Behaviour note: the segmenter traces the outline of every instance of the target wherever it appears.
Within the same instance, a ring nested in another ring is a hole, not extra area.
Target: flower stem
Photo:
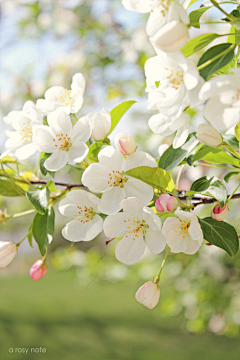
[[[228,202],[233,196],[236,192],[240,186],[240,183],[239,183],[235,190],[233,192],[228,198],[226,202],[227,205]]]
[[[31,210],[27,210],[22,212],[7,216],[2,220],[0,222],[2,222],[11,218],[14,218],[27,215],[33,213],[37,211],[34,209],[29,209]]]
[[[167,246],[167,250],[162,263],[161,266],[159,273],[157,277],[154,281],[154,283],[158,284],[159,283],[161,274],[167,258],[168,254],[170,250],[169,246],[168,248]]]
[[[240,154],[236,151],[228,144],[225,142],[223,142],[223,144],[227,150],[235,156],[239,158],[240,160]]]
[[[215,56],[209,60],[205,62],[196,68],[199,70],[199,71],[211,64],[218,59],[224,55],[228,54],[231,50],[235,48],[238,43],[234,44],[233,44],[227,48],[227,49],[220,53]]]
[[[226,15],[229,20],[234,21],[237,19],[232,15],[227,13],[215,0],[210,0],[213,5],[217,8],[225,15]]]
[[[20,242],[16,243],[16,246],[19,247],[22,242],[29,236],[32,231],[31,229],[27,234]]]
[[[234,171],[239,172],[240,172],[240,168],[238,171],[238,169],[233,167],[231,168],[232,167],[228,167],[212,164],[208,164],[200,163],[198,164],[202,166],[213,167],[222,168],[230,170],[236,172]]]

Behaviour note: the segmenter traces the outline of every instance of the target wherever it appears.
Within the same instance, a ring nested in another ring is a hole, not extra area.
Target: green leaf
[[[198,67],[200,67],[200,75],[206,80],[213,74],[226,65],[234,58],[234,53],[235,47],[230,43],[225,43],[223,44],[219,44],[217,45],[212,47],[205,52],[199,60],[198,65]],[[208,62],[209,61],[210,63],[202,68],[200,66],[204,64]],[[217,59],[213,61],[212,62],[210,61],[217,56]]]
[[[51,242],[53,238],[54,232],[54,227],[55,213],[53,207],[50,207],[47,212],[43,215],[40,215],[38,212],[35,216],[33,222],[33,226],[32,230],[33,232],[33,236],[35,240],[38,245],[41,255],[44,256],[46,252],[48,246]]]
[[[32,247],[33,249],[32,241],[33,237],[32,228],[32,223],[29,228],[29,232],[27,237],[28,241],[28,242],[31,248]]]
[[[0,178],[0,195],[5,196],[11,197],[24,195],[24,192],[22,188],[15,184],[15,181],[11,178],[10,178],[2,176]]]
[[[191,12],[189,15],[190,21],[190,25],[196,28],[200,28],[200,19],[202,15],[203,15],[205,11],[209,9],[211,7],[204,7],[200,8]]]
[[[236,231],[234,227],[227,223],[222,221],[220,222],[211,218],[212,217],[208,217],[203,219],[199,219],[201,226],[203,231],[204,239],[210,243],[225,250],[231,257],[235,256],[237,254],[239,247],[239,239]]]
[[[195,136],[194,134],[190,134],[184,145],[182,147],[175,149],[173,149],[172,145],[166,150],[160,158],[158,166],[164,169],[168,172],[175,168],[193,149],[198,143],[198,141]]]
[[[235,134],[238,141],[240,141],[240,122],[236,125],[235,130]]]
[[[159,168],[154,168],[146,166],[142,166],[140,167],[134,168],[124,173],[126,176],[130,176],[140,180],[150,185],[151,186],[160,190],[163,190],[171,192],[174,190],[174,184],[173,180],[169,174],[163,169]]]
[[[104,142],[103,141],[99,142],[96,142],[90,145],[88,155],[88,159],[92,161],[93,162],[97,162],[98,160],[98,154],[100,151],[103,145],[108,145]]]
[[[204,176],[193,183],[190,189],[191,194],[193,192],[207,196],[213,197],[214,198],[220,203],[221,207],[223,207],[227,199],[227,191],[225,186],[224,185],[218,178],[214,177],[211,178]]]
[[[238,159],[233,157],[229,154],[219,149],[206,146],[198,151],[196,155],[194,156],[193,161],[202,160],[208,163],[215,164],[230,164],[237,167],[240,167],[240,163]]]
[[[16,163],[16,160],[13,158],[9,156],[5,156],[4,158],[0,159],[0,163],[2,164],[7,163]]]
[[[234,135],[228,134],[227,134],[223,135],[223,137],[224,141],[232,147],[232,148],[237,149],[239,148],[239,143],[237,139]]]
[[[125,113],[133,104],[137,102],[138,101],[129,100],[131,101],[126,101],[118,105],[113,109],[112,109],[110,113],[111,115],[111,127],[109,133],[110,134],[116,126],[122,117]]]
[[[225,174],[224,181],[228,183],[231,177],[236,175],[240,176],[240,173],[238,172],[229,172],[226,176]]]
[[[34,206],[38,213],[43,214],[41,215],[45,214],[49,199],[49,191],[48,187],[44,187],[43,189],[39,189],[32,191],[30,191],[26,192],[26,196],[28,199],[32,204]]]
[[[188,42],[187,43],[181,50],[186,57],[188,57],[192,55],[202,49],[209,44],[215,39],[221,35],[214,33],[209,33],[207,34],[203,34],[192,39]]]

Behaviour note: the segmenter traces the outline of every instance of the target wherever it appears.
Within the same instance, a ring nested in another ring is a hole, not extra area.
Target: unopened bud
[[[221,221],[225,219],[228,213],[228,209],[227,205],[224,205],[222,209],[220,205],[221,204],[217,204],[213,209],[211,213],[211,217],[216,220],[219,221]]]
[[[174,52],[178,51],[183,48],[183,47],[186,43],[188,38],[188,26],[179,21],[174,20],[163,26],[150,40],[156,51],[159,49],[160,50],[166,52]]]
[[[118,151],[122,154],[125,155],[129,155],[135,152],[136,150],[136,144],[133,138],[129,135],[125,133],[120,133],[115,136],[115,146]]]
[[[10,264],[14,257],[16,256],[17,252],[17,247],[15,243],[11,242],[7,242],[1,241],[0,244],[0,267],[5,267],[9,264]]]
[[[150,309],[152,309],[158,304],[160,296],[160,290],[158,284],[154,283],[150,281],[141,286],[136,293],[135,297],[137,301],[145,306]]]
[[[206,124],[200,124],[198,128],[197,133],[196,135],[198,140],[202,143],[211,147],[217,147],[221,145],[223,141],[221,134],[214,128],[210,125]]]
[[[105,139],[109,132],[111,127],[111,116],[109,112],[107,110],[103,109],[101,113],[90,113],[87,115],[89,120],[92,132],[91,133],[91,137],[96,141],[100,141]]]
[[[44,260],[39,260],[35,262],[30,269],[29,273],[31,278],[35,281],[40,280],[47,272],[47,268],[46,264]]]
[[[173,196],[171,196],[167,194],[161,194],[157,200],[156,199],[155,205],[156,209],[158,212],[171,211],[175,210],[178,204],[178,203],[177,199]]]

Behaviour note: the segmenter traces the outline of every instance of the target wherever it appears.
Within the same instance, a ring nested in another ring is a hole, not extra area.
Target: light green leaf
[[[223,140],[234,149],[238,149],[239,147],[239,143],[237,139],[234,135],[228,134],[224,134],[223,136]]]
[[[0,179],[0,195],[5,196],[11,197],[24,195],[24,192],[22,188],[18,186],[12,178],[1,176]]]
[[[130,176],[140,180],[150,185],[151,186],[160,190],[163,190],[171,192],[174,190],[174,184],[173,180],[169,174],[163,169],[159,168],[154,168],[145,166],[141,166],[141,167],[134,168],[124,173],[126,176]]]
[[[205,176],[195,181],[192,185],[190,189],[191,193],[193,192],[199,194],[212,197],[214,198],[220,203],[221,207],[223,207],[227,199],[227,191],[225,186],[224,185],[218,178],[214,177],[210,178]]]
[[[48,187],[44,187],[43,189],[39,189],[32,191],[30,191],[26,192],[26,196],[28,199],[32,204],[34,206],[38,213],[43,214],[41,215],[45,214],[46,209],[48,204],[49,198],[49,191]]]
[[[235,134],[238,141],[240,141],[240,122],[236,125],[235,130]]]
[[[133,100],[129,100],[131,101],[126,101],[118,105],[113,109],[112,109],[110,113],[111,115],[111,127],[109,133],[110,134],[116,126],[122,117],[133,104],[137,102],[138,101]]]
[[[229,164],[233,165],[237,167],[240,167],[240,161],[236,158],[233,157],[229,154],[219,149],[206,146],[198,151],[196,155],[194,156],[193,161],[202,160],[208,163],[215,164]]]
[[[191,12],[189,15],[190,21],[190,25],[196,28],[200,28],[200,20],[201,16],[205,13],[205,11],[209,9],[211,7],[204,7],[200,8]]]
[[[204,239],[210,243],[225,250],[231,257],[235,256],[237,254],[239,247],[239,239],[236,231],[234,227],[227,223],[222,221],[221,222],[213,219],[210,217],[208,217],[203,219],[199,219],[199,221],[203,231]]]
[[[16,160],[13,158],[9,156],[5,156],[4,158],[0,159],[0,163],[4,164],[5,163],[16,163]]]
[[[53,207],[50,207],[43,216],[38,213],[34,217],[32,230],[33,232],[33,236],[35,240],[38,245],[41,255],[44,256],[46,252],[48,246],[51,242],[53,238],[54,233],[54,229],[55,213]]]
[[[101,141],[100,142],[96,142],[90,145],[88,155],[88,159],[92,162],[97,162],[98,160],[98,154],[100,151],[103,145],[108,145],[105,142]]]
[[[188,57],[192,55],[202,49],[209,44],[215,39],[220,36],[221,35],[219,35],[215,33],[206,33],[208,34],[203,34],[192,39],[188,42],[187,43],[181,50],[186,57]]]
[[[198,143],[199,143],[194,134],[190,134],[187,140],[184,145],[179,148],[175,149],[173,149],[172,145],[166,150],[160,158],[158,166],[164,169],[168,172],[175,168],[194,148]]]

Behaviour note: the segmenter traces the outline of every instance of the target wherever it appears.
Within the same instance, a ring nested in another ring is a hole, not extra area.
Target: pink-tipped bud
[[[135,297],[137,301],[145,306],[150,309],[152,309],[158,304],[160,296],[160,290],[158,284],[154,283],[150,281],[141,286],[137,291]]]
[[[158,212],[171,211],[175,210],[178,204],[178,203],[177,199],[173,196],[171,196],[167,194],[161,194],[157,200],[156,199],[155,205],[156,209]]]
[[[136,150],[136,144],[133,138],[129,135],[125,133],[120,133],[115,136],[115,144],[116,148],[121,154],[125,155],[129,155],[135,152]]]
[[[16,256],[17,252],[17,247],[15,243],[11,242],[7,242],[1,241],[0,244],[0,267],[5,267],[9,264],[10,264],[14,257]]]
[[[219,221],[221,221],[225,219],[228,213],[228,209],[227,205],[224,205],[222,209],[220,205],[221,204],[217,204],[213,209],[211,213],[211,217],[216,220]]]
[[[30,269],[29,273],[31,278],[35,281],[40,280],[47,272],[47,267],[45,261],[41,260],[39,260],[35,262]]]

